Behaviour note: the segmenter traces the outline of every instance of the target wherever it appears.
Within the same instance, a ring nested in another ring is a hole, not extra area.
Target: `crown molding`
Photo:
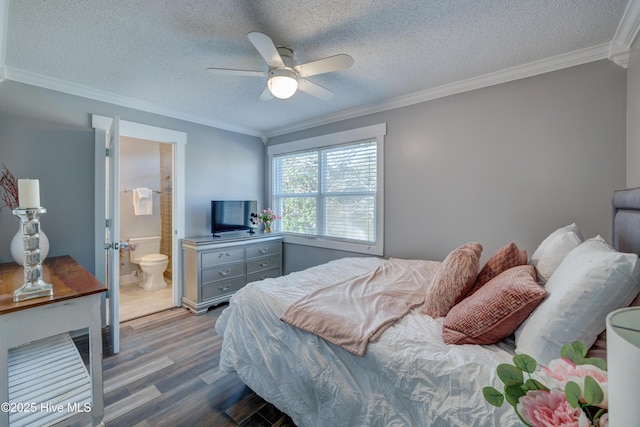
[[[344,120],[394,109],[441,98],[452,95],[513,81],[546,73],[583,64],[609,58],[610,48],[609,43],[602,44],[518,66],[436,87],[405,96],[394,98],[369,106],[347,110],[342,112],[298,123],[294,125],[273,129],[267,132],[267,137],[272,137]]]
[[[623,68],[627,69],[630,59],[631,49],[620,45],[616,42],[612,41],[609,46],[609,54],[608,58],[613,62]]]
[[[5,70],[5,79],[13,81],[56,91],[77,96],[121,106],[190,122],[242,134],[263,138],[264,134],[256,130],[247,128],[234,126],[224,123],[166,108],[136,99],[111,93],[81,85],[40,75],[22,70],[6,67]]]
[[[618,65],[626,69],[630,61],[631,47],[640,29],[640,0],[630,0],[620,21],[613,39],[610,43],[609,50],[609,59]]]
[[[630,49],[640,29],[640,0],[630,0],[621,19],[612,42],[616,43],[616,44],[625,48]]]

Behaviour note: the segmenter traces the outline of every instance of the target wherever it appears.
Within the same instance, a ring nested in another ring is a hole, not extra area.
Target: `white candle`
[[[40,207],[39,179],[18,179],[18,193],[19,209],[29,209],[36,208]]]

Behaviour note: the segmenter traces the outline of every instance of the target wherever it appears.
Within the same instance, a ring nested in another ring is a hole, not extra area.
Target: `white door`
[[[109,327],[113,354],[118,353],[120,346],[119,338],[120,334],[119,326],[119,224],[119,145],[119,116],[112,119],[108,132],[104,131],[105,127],[96,127],[95,148],[96,152],[95,156],[96,174],[95,184],[96,198],[95,202],[96,228],[96,251],[95,262],[96,277],[104,283],[107,287],[108,312],[106,316]]]
[[[119,241],[119,192],[120,188],[119,177],[119,136],[124,136],[174,144],[173,214],[174,233],[172,244],[173,302],[176,307],[181,305],[182,295],[181,279],[182,275],[180,240],[185,237],[185,148],[187,141],[187,134],[183,132],[120,120],[93,114],[92,125],[95,131],[95,215],[96,219],[95,234],[96,247],[95,258],[95,276],[108,286],[108,310],[103,310],[103,326],[107,324],[106,317],[111,327],[111,337],[114,354],[119,351],[119,248],[123,244]],[[105,149],[110,146],[110,156],[105,157]]]
[[[106,159],[107,169],[105,194],[107,194],[107,207],[106,212],[107,216],[105,224],[107,241],[105,243],[107,254],[107,280],[109,304],[108,319],[110,330],[110,336],[114,354],[119,352],[120,344],[120,325],[119,304],[120,300],[119,291],[119,251],[120,223],[119,219],[120,199],[119,195],[120,181],[119,152],[120,135],[119,130],[119,117],[115,116],[108,135],[108,143]]]

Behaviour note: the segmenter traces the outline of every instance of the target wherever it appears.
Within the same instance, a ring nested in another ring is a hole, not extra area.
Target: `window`
[[[383,138],[386,132],[386,125],[382,124],[269,147],[271,194],[272,207],[284,218],[275,225],[285,234],[285,242],[302,244],[381,255],[383,251]]]

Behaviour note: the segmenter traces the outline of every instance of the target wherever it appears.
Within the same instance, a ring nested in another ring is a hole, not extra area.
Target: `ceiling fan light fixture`
[[[268,87],[273,96],[280,99],[288,99],[295,93],[298,87],[298,75],[293,70],[286,68],[281,68],[269,70]]]

